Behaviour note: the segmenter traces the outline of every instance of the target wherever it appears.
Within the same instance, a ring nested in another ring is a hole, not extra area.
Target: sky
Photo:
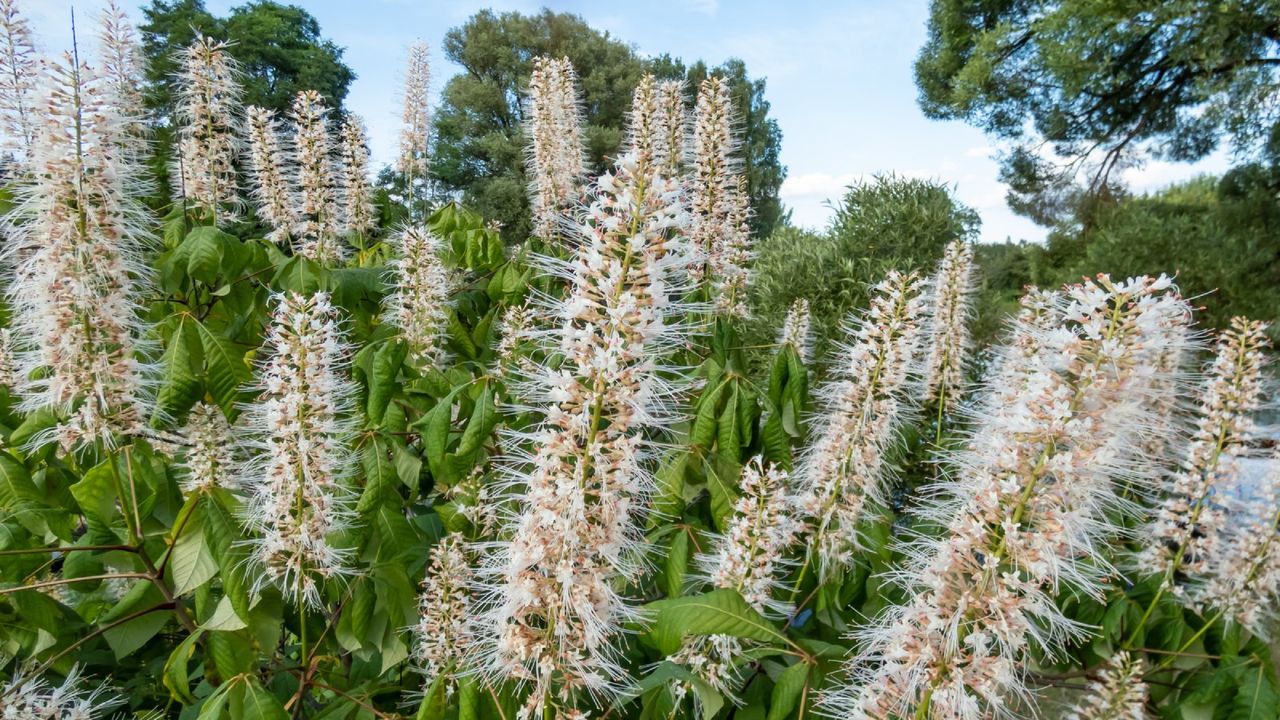
[[[633,46],[643,55],[673,54],[689,61],[700,58],[714,66],[733,56],[744,60],[751,76],[767,79],[766,97],[783,133],[781,159],[789,171],[780,193],[796,224],[822,229],[832,215],[829,205],[850,184],[881,173],[926,178],[948,184],[959,200],[981,214],[981,241],[1044,240],[1045,230],[1008,210],[990,137],[960,122],[928,120],[917,106],[912,64],[925,38],[929,0],[648,0],[640,2],[506,0],[497,2],[423,0],[293,0],[317,17],[324,35],[346,49],[344,59],[357,75],[345,104],[367,122],[375,164],[388,163],[394,157],[399,114],[398,101],[406,46],[419,39],[431,46],[434,94],[461,68],[447,61],[440,50],[443,34],[482,8],[536,12],[542,7],[579,14],[592,25]],[[20,0],[45,51],[59,51],[70,44],[70,7],[75,4],[81,38],[90,35],[103,0]],[[1135,191],[1151,190],[1206,172],[1222,172],[1229,160],[1221,151],[1196,164],[1155,161],[1124,171],[1124,178]],[[206,0],[207,9],[221,16],[241,1]],[[142,2],[121,0],[137,23]]]

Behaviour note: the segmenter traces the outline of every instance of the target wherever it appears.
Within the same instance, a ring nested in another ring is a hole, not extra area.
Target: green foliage
[[[759,242],[750,295],[752,315],[745,332],[749,346],[774,343],[787,311],[796,298],[806,298],[810,304],[813,327],[819,340],[817,358],[839,334],[839,328],[852,312],[866,305],[869,290],[889,269],[932,271],[946,244],[957,238],[973,239],[980,222],[975,212],[956,201],[947,187],[932,181],[889,176],[878,177],[852,185],[835,207],[835,215],[828,229],[821,234],[786,226]]]
[[[446,34],[443,47],[447,57],[467,70],[446,82],[433,123],[438,140],[433,149],[433,173],[442,191],[461,194],[465,203],[487,217],[502,223],[504,237],[515,243],[529,236],[530,225],[524,163],[521,102],[533,58],[543,55],[568,57],[578,72],[586,121],[585,145],[593,174],[605,169],[605,158],[615,156],[624,138],[625,118],[636,83],[649,69],[662,77],[688,80],[691,108],[696,84],[711,71],[731,80],[736,108],[742,116],[743,154],[755,218],[753,228],[760,235],[768,234],[781,217],[781,205],[777,195],[786,171],[778,159],[782,136],[775,120],[768,117],[769,105],[764,98],[765,80],[749,78],[744,63],[733,59],[712,70],[700,61],[686,68],[681,61],[664,56],[652,61],[640,57],[631,46],[591,27],[579,16],[547,10],[531,15],[483,10]]]
[[[1070,162],[1100,154],[1090,188],[1103,191],[1109,171],[1129,155],[1149,149],[1178,160],[1201,159],[1226,139],[1245,155],[1258,152],[1272,135],[1280,118],[1271,99],[1276,78],[1276,6],[1269,0],[1248,0],[1224,4],[1199,0],[1177,0],[1156,3],[1128,0],[933,0],[928,36],[915,67],[922,108],[929,117],[966,120],[1020,147],[1006,158],[1005,171],[1023,205],[1037,205],[1036,194],[1061,192],[1060,177],[1033,148],[1042,140]]]

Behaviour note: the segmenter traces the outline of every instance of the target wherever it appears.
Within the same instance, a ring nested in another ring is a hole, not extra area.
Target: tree
[[[481,11],[445,35],[444,54],[466,70],[447,81],[435,122],[436,145],[433,154],[433,174],[444,191],[461,194],[465,202],[503,224],[507,239],[527,237],[530,228],[524,164],[521,99],[534,57],[545,55],[568,57],[579,73],[585,118],[587,152],[592,171],[600,171],[621,146],[632,92],[643,73],[651,70],[663,78],[686,78],[690,84],[690,108],[695,84],[708,74],[702,61],[686,68],[681,61],[665,55],[651,62],[638,56],[630,45],[590,27],[580,16],[546,10],[534,15]],[[767,117],[769,105],[764,99],[764,79],[751,80],[742,61],[732,60],[711,71],[731,78],[743,123],[744,156],[756,218],[754,229],[762,236],[770,232],[782,213],[777,193],[786,172],[777,159],[782,135],[775,121]]]
[[[955,200],[949,187],[931,181],[883,175],[851,186],[835,207],[835,215],[826,233],[816,234],[785,226],[760,243],[750,292],[752,317],[748,320],[747,345],[772,344],[790,305],[799,297],[809,300],[814,333],[820,340],[818,358],[825,343],[840,336],[840,325],[857,309],[866,305],[870,288],[890,270],[932,272],[947,243],[958,238],[975,240],[980,224],[977,213]]]
[[[151,107],[163,113],[172,106],[173,78],[177,69],[173,54],[194,40],[198,33],[231,42],[230,53],[241,65],[244,72],[244,102],[281,111],[287,110],[297,92],[306,89],[318,90],[333,107],[340,108],[356,74],[342,62],[343,48],[322,37],[318,21],[302,7],[261,0],[236,7],[226,19],[216,18],[207,11],[202,0],[154,0],[144,11],[145,21],[140,27],[147,64],[147,77],[151,84],[148,100]]]
[[[1280,9],[1274,0],[1165,0],[933,0],[928,37],[915,66],[922,110],[932,118],[965,120],[1016,146],[1005,158],[1006,179],[1015,187],[1014,207],[1042,220],[1053,218],[1054,201],[1038,203],[1036,194],[1071,195],[1061,181],[1088,167],[1087,190],[1095,193],[1107,186],[1112,170],[1122,163],[1140,161],[1148,154],[1188,161],[1203,158],[1226,138],[1239,153],[1255,153],[1268,138],[1280,117],[1273,93],[1280,64]],[[1039,145],[1046,144],[1066,162],[1060,166],[1044,158]]]

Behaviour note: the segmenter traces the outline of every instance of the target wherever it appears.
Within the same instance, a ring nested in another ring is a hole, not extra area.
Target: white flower
[[[851,683],[824,696],[823,703],[846,718],[981,718],[1010,713],[1018,698],[1027,696],[1021,679],[1032,646],[1049,655],[1086,635],[1089,629],[1064,616],[1052,596],[1062,586],[1100,598],[1105,590],[1101,577],[1110,571],[1100,547],[1117,531],[1110,519],[1125,508],[1116,486],[1118,482],[1150,483],[1155,471],[1137,457],[1149,428],[1142,420],[1150,410],[1150,393],[1166,335],[1184,330],[1191,310],[1163,277],[1114,282],[1102,275],[1054,297],[1037,293],[1029,296],[985,398],[968,448],[956,457],[957,479],[932,493],[922,517],[945,528],[941,538],[921,538],[907,547],[909,567],[893,576],[912,598],[857,634],[862,648],[849,664]]]
[[[614,638],[623,623],[634,617],[634,609],[619,593],[622,579],[638,577],[637,549],[643,546],[642,518],[652,481],[648,471],[653,433],[669,428],[679,388],[671,386],[677,372],[660,366],[661,359],[684,342],[683,329],[669,321],[684,311],[671,297],[682,290],[676,275],[680,260],[670,252],[684,218],[673,183],[653,174],[639,179],[633,158],[624,155],[607,182],[599,182],[575,232],[580,246],[571,262],[541,257],[543,267],[568,281],[568,291],[563,300],[545,298],[539,314],[558,326],[537,333],[547,355],[563,358],[556,366],[531,368],[534,375],[519,386],[541,419],[530,431],[510,434],[509,458],[503,469],[517,512],[500,534],[510,540],[491,547],[483,571],[485,610],[483,657],[488,674],[527,682],[532,689],[524,713],[540,716],[546,706],[573,707],[582,700],[611,697],[625,678]]]
[[[96,441],[113,444],[117,435],[137,431],[144,413],[145,374],[138,346],[142,331],[136,300],[146,271],[137,258],[147,241],[148,214],[136,199],[147,190],[122,142],[121,116],[107,104],[100,79],[89,65],[74,67],[69,57],[62,63],[45,63],[36,110],[41,119],[33,144],[28,181],[16,189],[18,203],[7,217],[9,272],[7,294],[13,310],[19,391],[24,412],[51,407],[63,419],[55,434],[65,448]]]
[[[546,240],[561,234],[562,214],[577,198],[579,188],[586,173],[581,111],[576,84],[577,76],[569,60],[540,57],[534,59],[525,105],[525,132],[528,138],[526,167],[530,178],[530,193],[534,216],[534,233]]]
[[[837,377],[818,390],[823,408],[814,442],[804,453],[797,473],[800,501],[814,522],[813,553],[822,576],[848,565],[859,545],[859,523],[864,519],[868,503],[882,503],[886,473],[883,456],[911,409],[912,381],[918,372],[924,298],[918,276],[893,271],[875,288],[868,311],[849,326],[849,337],[840,349]]]
[[[957,239],[948,244],[938,270],[930,280],[931,307],[929,312],[928,339],[929,346],[924,373],[924,398],[927,403],[936,400],[947,410],[954,409],[963,392],[965,361],[971,345],[968,327],[973,291],[973,246],[965,241]]]
[[[253,182],[252,193],[258,205],[257,215],[272,228],[266,239],[279,243],[287,241],[298,219],[285,155],[281,147],[280,131],[274,112],[268,109],[250,105],[246,110],[249,140],[248,169]]]
[[[790,307],[786,316],[779,340],[779,344],[792,347],[803,363],[809,363],[812,347],[812,337],[810,308],[808,300],[804,298],[797,298]]]
[[[226,43],[202,36],[178,54],[181,69],[178,75],[176,113],[179,124],[177,150],[173,172],[176,195],[196,202],[214,215],[215,220],[225,212],[235,214],[241,206],[235,166],[240,152],[241,97],[240,68],[228,52]]]
[[[396,170],[411,178],[421,179],[426,177],[429,168],[428,143],[430,130],[429,117],[429,49],[425,43],[418,42],[410,45],[404,81],[402,119]]]
[[[338,314],[324,292],[308,297],[291,294],[276,296],[272,323],[268,332],[260,383],[261,396],[249,409],[253,432],[250,447],[258,453],[243,470],[251,496],[246,504],[247,524],[261,536],[253,540],[254,558],[262,569],[257,585],[276,584],[291,601],[314,606],[321,604],[316,577],[329,578],[349,574],[347,552],[331,544],[331,536],[349,525],[353,492],[345,483],[350,461],[351,424],[349,415],[354,386],[346,376],[349,359],[338,325]]]
[[[36,88],[39,75],[36,51],[28,20],[19,14],[17,0],[0,0],[0,131],[3,135],[3,147],[25,156],[29,152],[39,118],[34,109]]]
[[[429,686],[438,676],[443,678],[448,692],[452,692],[473,638],[471,627],[473,621],[469,586],[472,581],[472,574],[465,552],[465,541],[460,534],[453,533],[441,539],[431,553],[431,559],[419,599],[419,621],[414,629],[415,640],[414,659],[424,676],[424,685]]]
[[[184,492],[190,494],[204,492],[217,488],[236,488],[235,474],[237,467],[235,456],[235,443],[232,437],[231,428],[219,406],[201,402],[191,409],[184,434],[187,445],[181,460],[186,476],[183,485]]]
[[[449,297],[455,281],[440,259],[440,241],[427,230],[415,227],[401,229],[394,240],[399,254],[392,264],[395,290],[385,301],[387,322],[400,329],[401,335],[409,347],[409,360],[423,367],[441,363],[444,358],[442,334],[446,328],[449,315]]]
[[[689,113],[685,105],[685,83],[681,80],[669,80],[656,83],[655,136],[654,158],[659,173],[666,177],[676,178],[681,176],[689,149],[691,131]]]
[[[1149,690],[1142,678],[1146,668],[1141,659],[1135,659],[1124,651],[1119,651],[1088,685],[1084,692],[1085,697],[1064,716],[1064,720],[1146,720],[1150,717],[1145,709]]]
[[[40,679],[28,680],[19,687],[13,687],[19,678],[0,689],[0,718],[7,720],[91,720],[108,717],[108,712],[122,703],[121,699],[112,695],[109,687],[99,686],[90,690],[83,690],[77,687],[81,681],[79,670],[73,667],[60,685],[52,687]]]
[[[1197,576],[1209,571],[1218,562],[1220,533],[1230,523],[1225,508],[1214,496],[1215,488],[1225,484],[1236,474],[1238,461],[1256,435],[1251,415],[1262,403],[1263,370],[1267,363],[1265,351],[1269,344],[1264,324],[1237,317],[1218,339],[1215,358],[1207,370],[1195,429],[1183,450],[1179,469],[1167,479],[1162,503],[1147,528],[1145,548],[1138,558],[1139,568],[1148,573],[1162,575],[1166,586],[1181,595],[1181,588],[1173,583],[1179,573]]]
[[[299,220],[293,234],[298,242],[296,250],[299,254],[324,264],[331,264],[343,260],[346,251],[338,238],[342,230],[336,195],[335,170],[333,162],[333,142],[328,125],[329,110],[322,96],[313,90],[299,92],[292,105],[292,117],[294,125],[295,181],[298,192],[296,212]]]
[[[369,152],[364,124],[356,116],[348,116],[341,129],[341,193],[343,204],[343,217],[345,229],[362,236],[376,228],[377,220],[372,194],[372,188],[368,178]]]

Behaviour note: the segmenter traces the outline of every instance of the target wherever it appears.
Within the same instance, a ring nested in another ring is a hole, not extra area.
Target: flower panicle
[[[227,43],[202,36],[178,53],[176,114],[179,124],[176,157],[172,175],[180,180],[174,185],[178,196],[195,202],[214,215],[215,220],[225,212],[234,217],[241,207],[236,166],[241,150],[242,100],[241,69],[229,52]]]
[[[297,242],[296,251],[300,254],[322,264],[331,264],[341,261],[345,255],[345,249],[339,238],[343,230],[338,203],[336,181],[337,174],[333,166],[334,144],[329,125],[330,109],[322,96],[315,90],[306,90],[298,93],[293,102],[291,112],[294,128],[293,146],[295,158],[294,178],[297,186],[297,211],[299,220],[293,233]]]
[[[655,150],[655,161],[660,173],[666,177],[676,178],[681,177],[687,163],[691,136],[690,118],[686,105],[685,91],[686,87],[683,80],[665,80],[657,83],[655,88],[656,116],[654,124],[656,133]]]
[[[140,153],[145,148],[145,112],[142,95],[144,62],[135,29],[124,11],[115,0],[110,0],[99,17],[99,62],[111,103],[129,124],[128,134]]]
[[[141,428],[153,382],[138,300],[150,275],[139,257],[150,242],[147,212],[137,199],[148,187],[121,141],[123,121],[102,91],[103,79],[88,65],[76,66],[69,55],[60,61],[49,60],[42,64],[41,92],[34,106],[42,120],[32,144],[31,173],[15,188],[16,204],[7,217],[9,274],[7,292],[14,316],[13,334],[21,410],[53,409],[60,417],[59,426],[32,439],[38,445],[55,438],[66,449],[100,441],[108,446]]]
[[[419,620],[414,629],[414,660],[424,676],[424,687],[428,687],[438,678],[442,678],[447,692],[451,694],[463,669],[474,638],[470,588],[473,582],[473,575],[466,551],[466,541],[460,533],[451,533],[443,538],[432,551],[430,562],[418,601]]]
[[[690,241],[695,257],[691,267],[693,279],[704,286],[705,293],[716,298],[717,311],[740,315],[746,310],[741,297],[746,281],[746,263],[750,257],[749,200],[739,154],[738,122],[728,81],[714,75],[703,81],[697,94],[690,145],[691,167],[689,185],[689,197],[692,219]]]
[[[1269,469],[1260,477],[1237,476],[1229,495],[1239,498],[1229,504],[1231,521],[1219,530],[1212,559],[1205,563],[1206,569],[1195,577],[1189,595],[1202,612],[1216,611],[1224,615],[1228,624],[1238,624],[1264,640],[1270,641],[1277,636],[1277,626],[1280,622],[1280,492],[1280,451],[1275,451],[1269,460]]]
[[[294,226],[298,223],[291,186],[290,174],[278,119],[272,110],[256,106],[250,106],[245,109],[248,135],[248,159],[247,168],[252,181],[251,192],[256,202],[258,216],[272,228],[266,238],[277,244],[289,241]]]
[[[808,363],[811,359],[813,336],[809,301],[805,298],[797,298],[789,307],[778,341],[780,345],[792,347],[802,363]]]
[[[752,214],[750,208],[747,181],[745,174],[738,174],[729,193],[725,197],[724,225],[714,239],[712,246],[712,273],[717,312],[732,317],[748,317],[747,289],[750,278],[750,264],[754,256],[750,222]]]
[[[343,225],[346,230],[363,236],[377,227],[377,215],[373,200],[373,189],[368,177],[370,158],[366,130],[363,122],[358,117],[350,116],[344,121],[341,131],[341,192],[343,204]]]
[[[339,327],[339,316],[327,293],[320,292],[307,297],[292,293],[277,295],[267,338],[257,401],[249,407],[252,456],[240,475],[250,479],[246,522],[259,536],[252,541],[253,559],[260,568],[259,587],[274,583],[292,601],[314,607],[321,603],[317,578],[340,578],[350,573],[347,552],[331,543],[331,536],[350,525],[354,492],[346,484],[350,462],[349,445],[353,430],[350,414],[355,388],[347,376],[350,354]]]
[[[930,280],[931,307],[928,328],[928,350],[924,374],[924,402],[939,402],[946,410],[954,410],[962,394],[965,380],[965,364],[972,345],[968,325],[972,310],[974,283],[973,245],[961,239],[948,243],[936,274]]]
[[[636,579],[643,568],[636,549],[644,546],[643,513],[654,484],[650,473],[654,438],[671,427],[681,389],[678,373],[662,366],[662,358],[682,344],[687,330],[671,319],[681,317],[679,263],[673,247],[686,221],[677,184],[652,172],[640,177],[641,167],[629,153],[598,179],[571,235],[577,246],[573,259],[539,258],[540,264],[568,284],[564,298],[543,297],[538,312],[550,328],[530,333],[550,357],[564,358],[557,366],[532,365],[529,378],[515,387],[526,407],[540,419],[532,429],[507,434],[507,456],[496,483],[516,510],[498,535],[508,539],[488,547],[480,574],[484,673],[526,683],[532,688],[524,715],[541,716],[546,707],[574,708],[580,702],[601,702],[617,694],[626,676],[614,638],[624,623],[636,616],[634,606],[621,593],[621,579]]]
[[[424,367],[442,363],[445,358],[442,335],[448,322],[450,294],[455,283],[452,275],[441,260],[441,241],[426,229],[418,227],[404,227],[395,237],[395,245],[398,251],[392,270],[395,290],[386,300],[386,320],[400,331],[409,348],[410,361]]]
[[[583,120],[577,85],[577,74],[568,58],[537,57],[534,61],[525,102],[525,131],[528,138],[526,166],[530,177],[530,192],[534,215],[534,233],[544,238],[558,237],[565,222],[563,214],[577,199],[586,171],[586,158],[583,140]]]
[[[4,148],[25,155],[29,152],[36,132],[36,115],[34,108],[39,71],[39,60],[29,21],[20,13],[18,0],[0,0],[0,131],[3,135]]]
[[[1083,692],[1085,696],[1064,715],[1064,720],[1147,720],[1150,716],[1146,710],[1148,688],[1142,677],[1147,668],[1141,658],[1136,658],[1124,651],[1119,651],[1088,685]]]
[[[1172,581],[1178,573],[1198,577],[1211,569],[1219,554],[1218,545],[1229,521],[1225,507],[1211,498],[1237,474],[1240,460],[1257,434],[1252,416],[1262,403],[1264,370],[1268,363],[1266,352],[1269,344],[1265,324],[1236,316],[1219,337],[1200,392],[1196,423],[1181,455],[1179,467],[1166,481],[1162,500],[1147,528],[1151,541],[1136,558],[1140,571],[1162,576],[1174,594],[1183,595],[1185,587]]]
[[[425,178],[429,170],[428,144],[430,131],[429,96],[430,62],[428,44],[417,41],[408,48],[408,56],[404,79],[399,150],[396,167],[399,172],[410,178],[421,179]]]
[[[39,678],[23,680],[21,667],[17,672],[15,679],[0,689],[0,717],[27,720],[91,720],[108,717],[111,710],[122,704],[123,700],[106,685],[99,685],[90,689],[83,688],[82,677],[79,667],[73,667],[60,684],[53,686]]]
[[[812,519],[817,567],[823,574],[849,564],[860,543],[858,528],[869,504],[881,503],[887,472],[883,455],[912,410],[912,393],[918,374],[924,298],[921,279],[914,273],[891,272],[875,287],[869,309],[848,328],[848,338],[840,349],[837,378],[819,389],[823,409],[816,439],[803,455],[797,474],[801,502]]]
[[[191,409],[184,434],[186,447],[181,461],[185,474],[183,485],[184,492],[191,494],[205,493],[218,489],[236,489],[235,473],[240,464],[236,456],[236,446],[232,436],[232,429],[219,406],[201,401]]]
[[[1054,294],[1035,293],[1026,303],[980,410],[968,446],[956,455],[957,478],[927,501],[921,518],[946,529],[939,538],[919,538],[907,546],[908,565],[890,578],[904,586],[909,599],[857,634],[863,648],[849,663],[850,683],[827,694],[823,702],[857,719],[900,715],[936,718],[988,716],[1029,698],[1021,670],[1033,646],[1050,657],[1091,631],[1063,615],[1052,599],[1061,588],[1101,598],[1105,588],[1101,546],[1118,532],[1110,517],[1124,508],[1118,483],[1152,484],[1156,472],[1139,455],[1142,439],[1156,429],[1144,424],[1164,338],[1190,323],[1190,308],[1165,277],[1142,277],[1119,282],[1103,275]]]

